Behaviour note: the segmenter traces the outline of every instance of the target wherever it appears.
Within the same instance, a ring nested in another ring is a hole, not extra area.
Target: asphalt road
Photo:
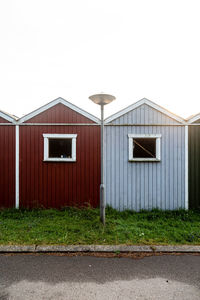
[[[105,300],[117,299],[118,300],[134,299],[177,300],[186,300],[200,299],[200,256],[190,255],[179,255],[181,256],[170,255],[146,257],[142,259],[120,258],[105,258],[81,256],[72,257],[52,255],[0,255],[0,300],[15,299],[23,300],[36,299],[53,299],[58,300],[62,299]]]

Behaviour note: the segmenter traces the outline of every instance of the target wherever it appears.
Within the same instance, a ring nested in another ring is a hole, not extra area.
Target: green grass
[[[165,211],[154,210],[150,212],[146,211],[142,211],[138,213],[130,211],[119,212],[109,207],[106,210],[106,226],[104,227],[99,220],[99,209],[86,209],[68,208],[61,210],[52,210],[54,209],[44,210],[40,209],[36,210],[13,210],[15,209],[0,210],[0,244],[19,244],[23,245],[28,244],[35,244],[39,245],[44,244],[65,244],[69,245],[76,244],[124,244],[128,245],[137,244],[193,244],[200,245],[200,211],[186,211],[182,210],[174,211]]]

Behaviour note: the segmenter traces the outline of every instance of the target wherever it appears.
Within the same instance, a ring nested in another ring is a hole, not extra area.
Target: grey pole
[[[101,175],[100,194],[100,219],[103,224],[104,226],[105,224],[105,207],[106,203],[105,194],[104,175],[104,105],[111,103],[115,98],[114,96],[107,94],[102,94],[104,93],[100,94],[96,94],[89,97],[89,99],[93,101],[95,103],[101,106]]]
[[[100,194],[100,219],[103,224],[104,226],[105,224],[105,193],[104,176],[104,104],[101,104],[101,177]]]

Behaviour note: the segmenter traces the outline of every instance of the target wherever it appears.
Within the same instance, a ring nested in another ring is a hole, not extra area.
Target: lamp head
[[[110,103],[114,100],[117,99],[113,96],[108,94],[96,94],[89,97],[89,99],[93,101],[95,103],[101,105],[105,105]]]

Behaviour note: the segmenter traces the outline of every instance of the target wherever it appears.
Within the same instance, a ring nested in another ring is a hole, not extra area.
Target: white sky
[[[60,96],[93,114],[99,116],[99,107],[91,102],[87,97],[93,94],[101,92],[110,93],[116,96],[117,100],[106,107],[106,116],[111,114],[145,97],[184,117],[200,112],[200,0],[195,0],[62,0],[0,0],[0,109],[7,111],[20,117]]]

